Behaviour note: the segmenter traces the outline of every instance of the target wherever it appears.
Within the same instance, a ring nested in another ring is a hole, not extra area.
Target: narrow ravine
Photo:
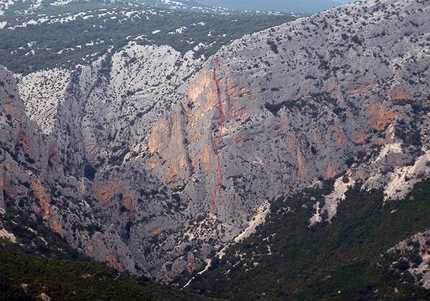
[[[214,214],[217,206],[216,201],[217,192],[219,188],[221,185],[222,178],[223,176],[221,166],[221,162],[220,157],[215,147],[216,143],[217,143],[222,139],[222,135],[223,123],[225,119],[225,115],[222,108],[222,101],[220,91],[219,83],[216,74],[216,72],[219,66],[218,63],[218,54],[216,57],[216,64],[214,69],[213,78],[215,82],[217,90],[218,103],[219,107],[219,111],[221,115],[221,118],[219,122],[219,136],[212,143],[212,149],[217,158],[217,170],[219,174],[218,177],[217,181],[217,185],[215,186],[213,195],[212,200],[213,207],[212,208],[212,214]]]

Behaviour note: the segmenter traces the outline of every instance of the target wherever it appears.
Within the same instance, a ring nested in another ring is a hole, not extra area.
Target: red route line
[[[217,193],[218,189],[220,188],[223,175],[222,173],[220,157],[216,149],[215,148],[215,144],[219,142],[222,138],[222,135],[223,123],[225,120],[225,115],[222,108],[222,102],[218,80],[216,76],[216,71],[219,67],[218,62],[218,55],[216,55],[216,65],[213,71],[213,78],[216,84],[218,101],[219,109],[221,116],[222,116],[219,122],[219,137],[215,139],[212,143],[212,149],[217,158],[217,169],[219,173],[217,184],[215,187],[212,199],[212,203],[213,205],[212,210],[212,214],[214,214],[217,206],[215,200]]]

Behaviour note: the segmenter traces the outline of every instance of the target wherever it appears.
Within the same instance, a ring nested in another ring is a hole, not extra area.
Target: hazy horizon
[[[237,10],[260,11],[274,11],[285,12],[308,13],[314,13],[349,3],[356,2],[352,0],[268,0],[264,1],[250,0],[239,0],[235,1],[225,0],[196,0],[205,5],[216,7],[221,7],[229,9]]]

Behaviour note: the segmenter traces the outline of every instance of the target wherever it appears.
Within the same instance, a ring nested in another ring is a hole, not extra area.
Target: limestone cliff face
[[[367,182],[370,187],[383,187],[393,176],[394,169],[415,163],[421,153],[427,153],[426,137],[429,88],[429,73],[430,57],[426,48],[415,46],[428,44],[428,4],[414,1],[377,1],[342,7],[245,37],[224,48],[218,53],[220,65],[218,73],[226,119],[223,139],[217,146],[222,162],[223,180],[218,202],[217,217],[224,222],[234,221],[240,227],[244,227],[247,218],[265,201],[313,185],[324,179],[334,179],[347,170],[353,179]],[[199,211],[210,212],[211,191],[216,184],[216,157],[209,147],[218,134],[219,111],[217,107],[215,82],[212,78],[215,63],[212,58],[189,86],[187,95],[180,104],[157,122],[149,138],[151,153],[159,158],[156,164],[152,157],[146,162],[158,176],[173,188],[186,184],[180,195],[187,200],[198,201]],[[397,151],[381,153],[384,146],[398,144],[402,147]],[[382,159],[375,161],[379,153]]]
[[[216,215],[211,214],[213,192],[218,180],[217,159],[210,145],[219,135],[220,114],[214,77],[215,58],[211,57],[205,62],[188,53],[183,56],[170,47],[141,46],[131,43],[118,53],[111,54],[90,66],[81,66],[75,70],[48,70],[19,78],[19,94],[10,74],[3,69],[0,83],[2,107],[0,140],[2,145],[0,156],[0,207],[8,202],[35,213],[72,244],[96,259],[133,272],[150,274],[160,280],[171,281],[179,275],[200,268],[211,252],[228,243],[245,228],[261,206],[274,198],[321,184],[322,180],[333,179],[338,184],[321,209],[317,203],[313,223],[322,220],[321,213],[327,210],[329,219],[333,216],[347,186],[340,177],[345,173],[351,182],[362,181],[366,188],[380,188],[386,191],[387,199],[400,196],[422,177],[429,174],[430,55],[429,51],[430,7],[426,1],[383,0],[363,2],[342,7],[244,37],[221,49],[218,54],[220,67],[217,71],[225,119],[222,138],[215,146],[220,156],[223,177],[216,201]]]
[[[84,249],[97,260],[110,262],[114,265],[116,258],[116,266],[134,271],[139,267],[144,271],[142,266],[136,265],[128,249],[121,240],[119,234],[113,231],[103,233],[93,230],[102,229],[101,225],[94,217],[94,210],[88,202],[92,202],[91,183],[84,178],[80,181],[64,172],[64,157],[57,142],[43,132],[39,126],[28,118],[18,92],[17,81],[4,67],[0,67],[0,123],[1,127],[0,142],[0,180],[1,194],[0,207],[2,211],[7,207],[11,206],[31,214],[35,219],[40,218],[56,232],[65,237],[75,247]]]
[[[168,125],[163,127],[160,121],[153,126],[159,116],[185,95],[185,88],[181,86],[198,68],[201,58],[194,59],[192,52],[181,55],[170,47],[138,46],[132,42],[120,52],[106,57],[90,66],[81,66],[72,71],[57,69],[34,73],[24,77],[17,77],[23,103],[19,98],[17,87],[9,83],[16,95],[14,103],[4,105],[7,116],[26,116],[19,124],[29,123],[34,132],[32,136],[16,131],[4,140],[12,141],[18,138],[29,154],[32,147],[40,152],[48,152],[50,169],[42,169],[43,178],[28,177],[31,186],[23,190],[30,195],[23,204],[33,202],[33,196],[39,200],[33,207],[25,209],[47,220],[52,228],[63,236],[74,246],[98,260],[105,261],[119,268],[155,276],[160,279],[170,280],[178,274],[198,268],[214,246],[206,242],[200,242],[199,255],[194,257],[185,233],[197,216],[187,218],[181,211],[187,205],[165,183],[153,176],[152,169],[141,162],[141,157],[149,157],[157,150],[164,156],[178,156],[178,164],[167,167],[171,179],[176,178],[175,173],[188,161],[180,147],[185,142],[178,140],[178,151],[170,154],[147,139],[148,134],[159,129],[160,133],[178,136]],[[2,182],[6,182],[2,187],[7,187],[7,178],[10,173],[8,165],[3,166]],[[19,160],[16,164],[16,174],[26,173]],[[36,146],[32,140],[40,137],[48,141]],[[13,197],[20,198],[6,190],[7,202],[12,202]],[[6,206],[2,196],[2,208]],[[34,122],[27,119],[25,112]],[[55,167],[55,174],[49,172]],[[155,163],[158,157],[152,156]],[[35,155],[36,164],[40,163]]]
[[[168,109],[184,95],[181,85],[195,71],[201,59],[194,60],[191,51],[183,56],[171,47],[140,46],[131,41],[125,48],[114,54],[108,54],[90,66],[79,66],[75,71],[56,69],[37,72],[21,78],[19,85],[26,110],[30,118],[38,123],[44,133],[53,137],[64,154],[63,159],[68,173],[77,177],[82,176],[86,164],[97,169],[106,165],[119,167],[126,159],[135,157],[147,151],[143,142],[150,131],[153,123],[160,114]]]

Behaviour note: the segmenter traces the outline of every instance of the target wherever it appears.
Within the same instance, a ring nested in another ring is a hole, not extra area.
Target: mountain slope
[[[225,235],[231,239],[247,226],[249,219],[265,201],[296,192],[308,187],[319,187],[321,180],[336,179],[335,194],[323,204],[317,205],[316,213],[327,211],[326,216],[317,216],[317,220],[331,218],[336,212],[337,203],[343,198],[341,190],[357,181],[363,181],[366,189],[376,188],[385,190],[387,197],[402,197],[420,178],[430,173],[426,163],[429,159],[428,144],[429,54],[424,45],[428,45],[428,5],[423,2],[386,1],[362,3],[333,10],[245,37],[218,51],[220,67],[217,73],[226,117],[222,140],[217,146],[221,159],[223,179],[217,202],[216,220],[229,227]],[[219,113],[212,74],[215,62],[213,58],[196,77],[188,90],[187,97],[155,124],[148,142],[150,156],[145,160],[154,173],[180,193],[181,202],[186,202],[189,211],[210,213],[212,193],[217,177],[216,157],[209,147],[218,134]],[[344,183],[341,174],[346,172],[350,184]]]
[[[357,185],[347,193],[345,201],[340,204],[338,214],[332,223],[319,223],[310,227],[306,221],[312,216],[312,199],[323,200],[324,191],[320,189],[309,189],[297,195],[273,201],[271,211],[264,225],[259,227],[254,235],[227,249],[223,258],[214,258],[208,271],[195,277],[187,289],[200,294],[236,300],[297,300],[306,299],[329,300],[427,300],[430,296],[430,277],[429,256],[430,232],[422,230],[428,229],[430,223],[428,201],[430,197],[430,180],[427,179],[415,187],[406,199],[390,201],[383,206],[383,193],[375,190],[367,192],[361,189],[361,185]],[[388,250],[401,239],[406,239],[394,248]],[[419,231],[424,231],[417,235],[409,237]]]
[[[144,46],[168,45],[174,48],[183,55],[191,50],[196,58],[213,54],[223,45],[243,35],[289,21],[295,18],[285,15],[261,15],[257,16],[245,15],[200,13],[148,7],[141,4],[137,5],[74,1],[62,6],[51,5],[47,4],[28,11],[13,10],[0,17],[0,37],[3,42],[0,46],[0,60],[10,70],[16,73],[25,74],[55,67],[74,68],[80,64],[89,65],[101,57],[110,53],[118,51],[132,41],[136,44]],[[50,31],[50,35],[45,34]]]
[[[119,271],[100,263],[93,263],[90,259],[68,245],[66,241],[44,225],[42,219],[33,220],[23,212],[9,205],[0,216],[0,268],[2,272],[0,276],[0,300],[123,300],[202,300],[198,296],[185,294],[176,289],[154,282],[148,278],[135,276],[128,273]]]
[[[31,73],[20,78],[19,86],[22,103],[11,75],[2,68],[2,125],[2,202],[40,216],[72,245],[96,259],[108,262],[115,267],[149,275],[165,281],[173,281],[204,266],[205,262],[247,228],[256,214],[267,212],[268,202],[281,196],[291,195],[310,187],[320,188],[324,181],[334,181],[333,189],[324,200],[312,200],[314,217],[302,221],[307,224],[330,220],[334,217],[348,187],[362,181],[364,190],[381,189],[388,199],[403,198],[415,183],[428,176],[429,146],[429,4],[424,1],[401,1],[385,0],[364,2],[335,9],[243,37],[218,50],[219,67],[217,74],[225,116],[222,140],[215,145],[220,157],[223,176],[217,198],[215,215],[211,214],[213,192],[218,180],[217,159],[210,146],[218,136],[220,115],[214,78],[215,58],[194,57],[192,52],[183,54],[168,46],[140,45],[132,41],[124,47],[73,70],[54,69]]]
[[[383,187],[403,171],[411,178],[419,173],[428,174],[428,169],[420,163],[428,160],[427,142],[428,86],[428,54],[426,48],[415,46],[428,44],[427,5],[413,2],[401,3],[390,1],[386,4],[359,4],[334,10],[241,38],[218,52],[220,67],[218,75],[226,118],[223,139],[217,147],[220,154],[224,174],[217,215],[220,220],[239,222],[246,225],[248,215],[266,200],[317,184],[320,179],[333,179],[345,172],[354,180],[362,180],[368,188]],[[210,60],[191,84],[186,98],[163,118],[157,121],[148,140],[150,157],[145,160],[154,173],[174,188],[182,188],[181,199],[205,200],[191,205],[201,207],[198,211],[209,212],[212,187],[216,178],[216,158],[210,149],[211,141],[217,137],[218,111],[214,83],[211,79],[214,60]],[[398,189],[407,188],[408,183],[403,182]],[[416,164],[416,168],[409,170],[405,167]],[[185,158],[185,162],[178,162],[178,158]],[[175,134],[170,134],[169,129],[175,129]]]

